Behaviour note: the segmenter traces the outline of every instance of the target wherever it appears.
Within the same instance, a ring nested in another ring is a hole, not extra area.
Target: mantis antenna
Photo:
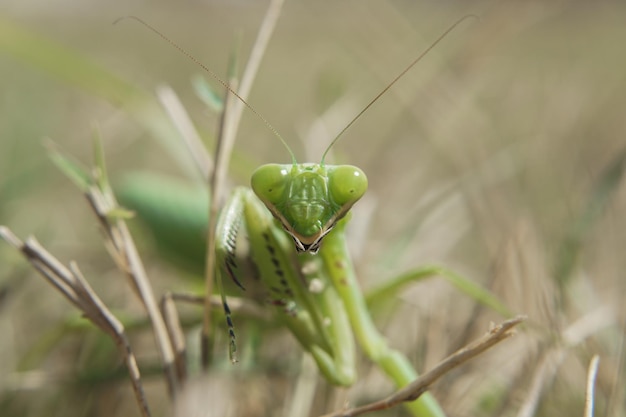
[[[257,117],[263,122],[266,126],[281,142],[284,145],[291,157],[293,166],[297,164],[295,156],[288,144],[280,134],[267,119],[260,114],[257,110],[244,99],[213,71],[201,62],[190,53],[147,22],[136,16],[130,16],[120,17],[112,23],[115,24],[126,19],[131,19],[141,24],[156,34],[175,48],[186,57],[201,68],[224,87],[238,99]]]
[[[138,17],[132,15],[119,18],[112,23],[116,24],[122,20],[131,19],[143,25],[156,34],[175,48],[182,54],[201,68],[224,87],[238,99],[257,117],[263,122],[266,126],[281,142],[290,154],[293,166],[297,164],[295,156],[288,144],[276,129],[270,124],[268,120],[264,117],[214,72],[182,47],[166,36],[150,24]],[[464,21],[471,18],[476,19],[481,19],[476,15],[469,15],[462,17],[449,27],[416,58],[403,70],[382,90],[340,131],[323,153],[321,160],[320,165],[324,166],[326,156],[330,150],[343,135],[366,111],[398,81],[451,32]]]
[[[323,154],[320,165],[324,166],[325,162],[325,158],[327,154],[333,146],[354,123],[383,95],[417,63],[426,55],[438,44],[452,31],[465,20],[472,18],[480,20],[479,16],[469,14],[471,15],[466,15],[458,20],[449,27],[416,58],[403,70],[382,90],[348,123],[332,141]]]

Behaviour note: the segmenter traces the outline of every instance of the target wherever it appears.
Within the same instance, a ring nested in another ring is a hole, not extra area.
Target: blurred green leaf
[[[8,54],[16,59],[41,70],[90,94],[103,99],[115,106],[121,108],[138,121],[153,137],[157,139],[178,162],[185,173],[198,178],[198,173],[189,162],[188,152],[180,145],[179,134],[154,96],[126,81],[74,51],[41,35],[35,33],[0,16],[0,53]]]
[[[143,92],[99,66],[94,64],[84,57],[61,45],[7,20],[0,18],[0,49],[16,58],[80,88],[94,95],[104,98],[116,105],[122,105],[135,96],[142,96]]]
[[[150,173],[135,173],[127,176],[114,187],[116,196],[121,205],[135,211],[140,221],[145,224],[154,237],[154,241],[161,253],[180,266],[202,275],[206,250],[206,232],[208,225],[208,209],[209,205],[207,192],[204,188],[167,176]]]
[[[605,169],[592,187],[592,191],[586,205],[581,211],[577,219],[572,224],[561,244],[558,254],[555,270],[555,278],[562,288],[566,285],[570,278],[586,239],[591,230],[598,220],[602,218],[604,211],[611,201],[619,187],[626,167],[626,149],[617,155]]]

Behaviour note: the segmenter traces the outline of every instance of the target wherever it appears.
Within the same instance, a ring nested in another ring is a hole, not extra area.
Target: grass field
[[[282,133],[300,158],[317,162],[326,144],[401,70],[457,19],[469,13],[481,16],[458,27],[352,127],[334,149],[333,160],[360,166],[371,181],[367,198],[355,207],[352,247],[363,286],[369,289],[408,269],[425,264],[441,264],[492,290],[511,311],[530,317],[518,335],[437,382],[432,390],[450,416],[583,416],[588,363],[595,354],[601,359],[596,384],[596,416],[626,416],[624,343],[626,280],[626,188],[622,173],[626,164],[626,55],[621,41],[626,38],[626,7],[619,2],[493,2],[377,1],[367,5],[352,1],[286,2],[248,101]],[[78,190],[49,162],[43,142],[47,137],[81,161],[91,161],[94,124],[100,130],[113,183],[132,171],[149,170],[185,178],[194,175],[190,162],[154,96],[155,87],[168,83],[178,94],[203,136],[212,144],[218,118],[197,98],[191,80],[203,71],[142,26],[129,20],[111,25],[119,16],[140,15],[216,72],[226,75],[229,57],[236,48],[243,67],[266,9],[265,2],[88,3],[69,0],[53,3],[8,0],[0,8],[0,222],[22,237],[33,234],[62,261],[77,260],[90,283],[112,310],[134,325],[131,335],[154,415],[172,415],[154,344],[142,310],[105,250],[97,225]],[[0,248],[0,416],[139,416],[125,371],[112,343],[80,318],[78,313],[3,242]],[[258,343],[258,360],[233,368],[225,362],[205,378],[192,368],[193,380],[183,400],[199,416],[290,416],[301,355],[291,336],[275,331],[263,338],[245,325],[237,329],[246,349]],[[503,318],[436,278],[409,287],[398,296],[395,308],[376,309],[377,322],[393,345],[405,352],[422,372]],[[289,161],[287,152],[257,118],[247,111],[241,123],[228,184],[247,184],[251,172],[261,163]],[[307,415],[316,416],[342,405],[343,398],[362,403],[392,391],[364,359],[358,383],[345,393],[319,384]],[[148,238],[137,229],[140,249],[156,292],[201,288],[198,281],[161,259]],[[186,308],[181,315],[189,324],[191,364],[197,364],[196,342],[199,310]],[[399,416],[406,412],[400,407],[377,415]]]

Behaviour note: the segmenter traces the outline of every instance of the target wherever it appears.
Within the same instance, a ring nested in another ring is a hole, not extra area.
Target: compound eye
[[[328,177],[329,179],[328,187],[333,200],[337,204],[342,206],[346,205],[351,206],[363,196],[367,189],[368,185],[367,179],[363,171],[355,166],[345,165],[340,165],[329,169]]]
[[[251,179],[251,186],[256,195],[263,201],[270,202],[271,204],[275,204],[282,200],[288,182],[291,165],[269,164],[260,167],[253,172]]]

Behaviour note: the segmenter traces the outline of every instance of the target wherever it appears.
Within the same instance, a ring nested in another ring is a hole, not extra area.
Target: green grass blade
[[[572,225],[568,231],[560,246],[556,263],[554,275],[557,282],[562,289],[569,280],[583,246],[586,238],[595,224],[602,216],[604,211],[619,188],[626,166],[626,150],[622,150],[606,168],[595,183],[588,201],[578,218]]]
[[[401,290],[406,286],[427,278],[438,276],[443,278],[461,292],[467,295],[478,303],[499,313],[504,317],[513,317],[513,313],[492,293],[469,279],[462,276],[448,269],[436,266],[427,266],[411,270],[389,281],[377,288],[368,292],[366,299],[368,306],[372,309],[386,301],[390,300]]]
[[[223,100],[221,96],[207,81],[204,77],[200,76],[196,76],[192,78],[192,84],[194,88],[196,95],[202,100],[205,105],[215,112],[219,113],[223,110],[224,106]]]
[[[104,150],[101,136],[99,131],[96,127],[94,130],[93,137],[94,165],[96,170],[95,175],[95,179],[97,183],[99,189],[104,191],[110,189],[109,184],[107,173]]]
[[[89,170],[78,162],[65,155],[51,142],[48,146],[49,157],[56,166],[62,172],[82,191],[86,191],[94,182],[90,174]]]

